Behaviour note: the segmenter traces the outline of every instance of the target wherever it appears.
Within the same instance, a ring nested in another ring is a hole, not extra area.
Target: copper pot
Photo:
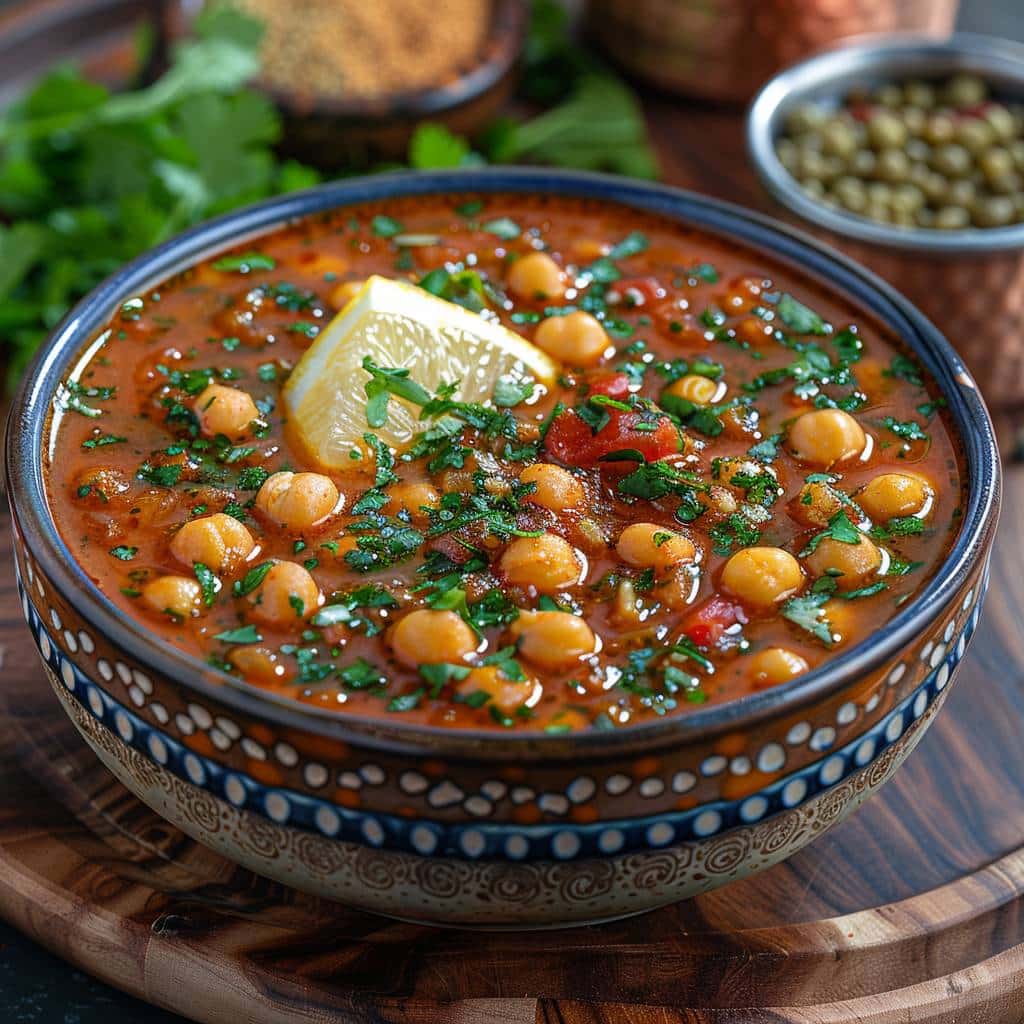
[[[807,54],[849,36],[869,32],[913,31],[939,37],[951,32],[960,0],[590,0],[587,11],[587,29],[618,64],[649,83],[674,92],[732,102],[746,102],[774,72]]]

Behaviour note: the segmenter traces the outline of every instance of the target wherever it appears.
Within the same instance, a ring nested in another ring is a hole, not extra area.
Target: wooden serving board
[[[1017,1024],[1024,1018],[1024,583],[1020,540],[1024,527],[1024,467],[1011,472],[986,614],[946,707],[920,746],[886,789],[851,818],[795,857],[760,876],[683,904],[611,925],[553,932],[507,934],[440,930],[379,919],[309,897],[235,867],[168,825],[113,780],[62,715],[38,666],[16,599],[6,522],[0,523],[0,636],[4,657],[0,682],[0,914],[47,947],[86,971],[155,1004],[210,1024],[315,1021],[418,1024],[737,1024],[751,1022]]]
[[[1020,1024],[1024,1016],[1024,681],[1024,466],[1010,473],[990,595],[984,619],[943,713],[893,782],[858,813],[789,861],[757,877],[687,903],[616,924],[568,931],[507,934],[439,930],[375,918],[301,894],[235,867],[168,825],[112,780],[61,713],[41,672],[16,599],[6,517],[0,524],[0,915],[74,965],[149,1002],[209,1024],[288,1024],[299,1021],[392,1024],[853,1024]],[[766,206],[746,163],[740,114],[651,97],[646,106],[667,181],[755,206]],[[142,9],[148,0],[76,0],[65,7],[77,11]],[[25,15],[0,21],[5,34],[29,24]],[[64,0],[47,0],[38,10],[56,11]]]

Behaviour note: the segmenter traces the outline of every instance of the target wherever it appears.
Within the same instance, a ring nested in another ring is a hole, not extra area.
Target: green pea
[[[1014,167],[1017,171],[1024,171],[1024,140],[1016,140],[1008,145],[1008,150],[1011,155],[1013,161]]]
[[[926,202],[924,194],[920,188],[912,184],[903,184],[896,187],[893,192],[891,202],[894,212],[913,216]]]
[[[987,95],[987,87],[984,81],[976,75],[968,74],[957,74],[948,82],[945,91],[947,101],[955,107],[968,107],[976,105],[984,101]]]
[[[935,213],[934,227],[941,230],[957,230],[966,228],[970,226],[970,216],[966,208],[954,206],[944,206]]]
[[[924,109],[929,109],[936,104],[936,95],[934,87],[926,82],[911,80],[903,84],[904,101],[913,107]]]
[[[899,183],[908,179],[910,171],[910,159],[902,149],[889,148],[880,152],[878,156],[877,174],[882,180],[893,183]]]
[[[867,127],[868,138],[875,149],[899,148],[905,144],[907,136],[906,126],[893,113],[882,111],[873,116],[868,122]]]
[[[902,89],[896,84],[891,83],[880,86],[874,91],[874,98],[875,102],[883,106],[890,107],[897,107],[902,105],[904,99]]]
[[[871,177],[875,172],[877,164],[877,159],[874,153],[869,150],[864,149],[855,153],[850,161],[849,166],[850,171],[860,177],[865,178]]]
[[[867,202],[867,191],[863,182],[853,176],[845,176],[838,179],[833,186],[833,194],[838,202],[848,210],[858,213],[865,209]]]
[[[870,203],[864,211],[864,215],[870,219],[882,223],[888,223],[891,219],[888,207],[883,204]]]
[[[822,182],[818,180],[809,180],[801,182],[802,191],[812,199],[821,199],[825,193],[825,188]]]
[[[999,195],[1007,195],[1012,194],[1021,188],[1022,179],[1021,175],[1015,172],[1010,173],[990,180],[988,184],[991,191]]]
[[[1012,155],[1007,149],[999,147],[992,147],[979,155],[978,164],[986,179],[991,182],[1011,174],[1014,170],[1014,163]]]
[[[923,207],[916,212],[915,219],[917,226],[924,228],[934,228],[935,216],[934,211],[927,207]]]
[[[983,198],[977,201],[972,208],[973,220],[976,225],[982,227],[995,227],[1004,226],[1014,222],[1016,218],[1016,204],[1010,196],[993,196]]]
[[[776,144],[776,154],[783,167],[792,174],[796,172],[799,165],[799,151],[795,143],[788,139],[780,139]]]
[[[919,138],[912,138],[907,141],[904,150],[908,157],[912,162],[917,163],[926,162],[930,159],[932,150],[928,143]]]
[[[998,140],[1005,143],[1013,140],[1017,134],[1017,126],[1014,116],[1005,106],[994,104],[985,111],[983,116]]]
[[[960,179],[948,183],[944,197],[946,204],[953,206],[961,206],[968,207],[975,201],[977,194],[977,188],[974,182],[967,179]]]
[[[956,133],[956,125],[952,118],[945,114],[935,113],[927,120],[923,132],[924,137],[931,145],[942,145],[953,141]]]
[[[956,132],[956,142],[973,154],[979,154],[992,145],[995,141],[995,136],[991,127],[987,122],[977,118],[962,119],[957,125]]]
[[[932,162],[934,169],[949,177],[963,177],[970,173],[972,162],[970,153],[962,146],[955,144],[947,144],[938,147],[934,152]]]
[[[786,118],[786,128],[790,134],[799,135],[816,130],[825,122],[827,115],[821,107],[814,104],[802,104],[793,110]]]
[[[854,133],[845,122],[837,118],[825,124],[822,130],[822,148],[825,153],[845,160],[852,156],[857,148],[857,140]]]
[[[920,135],[923,130],[927,119],[927,115],[925,111],[917,107],[909,106],[901,109],[899,117],[909,133],[913,136]]]

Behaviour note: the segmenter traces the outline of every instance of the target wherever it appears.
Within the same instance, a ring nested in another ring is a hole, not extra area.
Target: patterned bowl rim
[[[878,667],[919,637],[953,600],[990,546],[998,513],[1001,480],[998,450],[992,425],[977,387],[952,346],[921,313],[884,281],[845,256],[796,229],[742,207],[675,188],[600,174],[533,168],[476,168],[456,171],[397,173],[350,179],[271,199],[197,226],[126,265],[87,295],[56,328],[25,374],[10,411],[5,456],[8,491],[16,522],[28,549],[51,584],[79,615],[124,654],[185,688],[259,721],[395,752],[430,752],[476,760],[568,760],[582,756],[609,758],[636,751],[688,745],[789,714],[838,693]],[[82,570],[58,532],[50,512],[42,459],[55,389],[83,357],[83,351],[121,303],[211,255],[306,216],[349,205],[406,196],[517,192],[609,201],[662,216],[769,254],[824,285],[845,293],[905,341],[937,381],[957,428],[967,467],[967,494],[960,533],[949,555],[922,592],[876,634],[794,682],[718,705],[712,704],[617,731],[554,735],[532,732],[450,729],[327,711],[264,692],[181,651],[122,613]]]
[[[793,176],[784,168],[775,151],[775,140],[785,114],[799,103],[831,100],[854,85],[888,79],[926,78],[955,71],[976,73],[1019,99],[1024,98],[1024,43],[972,33],[956,33],[941,41],[911,33],[860,35],[783,69],[763,86],[749,106],[746,124],[747,146],[751,161],[764,186],[781,204],[811,223],[842,235],[891,249],[962,259],[965,254],[983,254],[1024,248],[1024,224],[990,228],[945,231],[889,226],[844,211],[830,208],[805,194]]]

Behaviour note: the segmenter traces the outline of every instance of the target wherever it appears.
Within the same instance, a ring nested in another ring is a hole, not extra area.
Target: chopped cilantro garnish
[[[214,639],[229,644],[248,644],[261,642],[262,638],[257,629],[254,625],[250,624],[214,635]]]
[[[809,633],[830,648],[833,643],[832,626],[824,616],[823,607],[831,597],[830,593],[825,592],[813,593],[789,599],[780,609],[783,617]]]
[[[403,232],[403,227],[400,222],[391,217],[384,215],[375,215],[371,222],[371,229],[373,233],[379,237],[386,238],[390,238]]]
[[[233,585],[233,595],[239,597],[248,594],[260,586],[274,564],[274,561],[266,561],[250,569],[240,581],[236,581]]]
[[[204,564],[198,562],[193,564],[193,570],[201,589],[203,603],[207,608],[212,607],[215,601],[216,595],[221,585],[219,578]]]
[[[929,435],[913,420],[899,421],[891,416],[886,416],[883,421],[884,427],[904,440],[929,440]]]
[[[823,335],[828,333],[829,329],[825,322],[819,314],[797,300],[788,293],[783,293],[779,298],[775,308],[778,315],[783,324],[798,334],[808,334]]]
[[[265,254],[257,252],[249,252],[241,255],[224,257],[214,261],[212,265],[214,269],[223,272],[236,272],[245,274],[255,271],[268,271],[276,268],[276,261],[271,257]]]
[[[98,437],[88,439],[82,443],[82,448],[90,450],[97,448],[125,442],[128,441],[126,437],[110,434],[105,434]]]
[[[123,561],[129,561],[133,559],[138,551],[138,547],[119,545],[111,549],[109,553],[116,558]]]
[[[522,231],[519,225],[514,221],[507,217],[502,217],[489,221],[481,225],[481,230],[494,235],[503,240],[511,240],[519,237]]]
[[[171,487],[177,483],[181,475],[182,466],[177,464],[153,465],[146,461],[137,472],[137,476],[141,479],[158,486]]]
[[[861,531],[852,523],[844,509],[841,509],[830,518],[826,529],[814,536],[800,554],[801,559],[810,555],[817,549],[822,540],[829,538],[839,542],[853,545],[859,544],[862,538]]]
[[[903,380],[916,386],[922,387],[924,383],[921,369],[915,361],[904,355],[898,354],[892,358],[889,368],[883,371],[884,376]]]

